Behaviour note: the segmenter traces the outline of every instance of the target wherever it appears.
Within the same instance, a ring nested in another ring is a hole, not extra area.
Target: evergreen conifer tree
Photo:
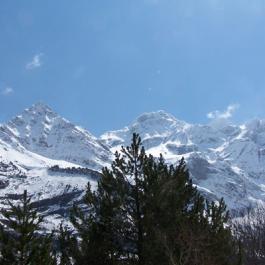
[[[25,190],[19,205],[15,205],[9,201],[9,208],[0,210],[3,217],[0,222],[0,264],[7,265],[40,265],[38,264],[47,265],[52,265],[56,264],[53,254],[52,243],[52,235],[48,236],[39,236],[40,225],[43,221],[43,217],[39,215],[36,210],[32,207],[31,199],[27,194]]]
[[[222,199],[219,204],[206,202],[193,184],[183,158],[177,166],[168,166],[162,156],[158,159],[146,154],[141,142],[140,136],[134,133],[131,145],[126,148],[122,147],[121,152],[117,152],[111,169],[103,169],[103,175],[98,184],[98,188],[95,192],[88,186],[84,201],[87,206],[87,213],[77,207],[73,209],[71,220],[78,233],[80,240],[76,240],[72,247],[72,258],[77,265],[95,264],[100,265],[113,265],[117,264],[128,265],[134,264],[145,265],[229,265],[233,262],[231,257],[233,250],[231,232],[225,224],[228,219],[228,213]]]
[[[59,229],[57,238],[58,244],[57,248],[58,258],[58,264],[63,265],[72,265],[73,263],[73,256],[79,255],[78,254],[78,249],[75,249],[75,246],[77,246],[76,238],[73,234],[69,227],[65,226],[61,223]]]

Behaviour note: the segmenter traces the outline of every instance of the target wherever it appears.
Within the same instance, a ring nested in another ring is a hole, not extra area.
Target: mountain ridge
[[[8,194],[22,193],[24,188],[29,190],[35,200],[47,200],[51,203],[51,198],[64,198],[65,187],[68,186],[68,192],[72,192],[74,200],[80,200],[88,180],[96,189],[96,180],[94,176],[87,174],[73,174],[73,172],[82,172],[82,170],[69,170],[73,168],[87,168],[98,171],[105,166],[110,166],[115,151],[119,150],[122,145],[129,145],[133,133],[139,133],[147,152],[157,157],[162,153],[167,163],[176,164],[183,156],[186,161],[194,183],[203,194],[213,200],[224,197],[229,209],[236,210],[265,202],[265,120],[253,120],[241,125],[234,125],[230,123],[216,126],[212,124],[203,125],[186,123],[163,111],[145,113],[136,118],[131,124],[119,130],[106,132],[97,138],[88,131],[63,118],[43,103],[37,103],[27,109],[5,124],[0,125],[0,160],[1,164],[0,173],[0,196],[5,199]],[[51,222],[56,223],[62,216],[54,216],[54,212],[60,212],[61,205],[57,205],[55,199],[53,204],[45,208]],[[66,169],[51,172],[49,168],[56,165]],[[72,199],[62,207],[70,207]]]

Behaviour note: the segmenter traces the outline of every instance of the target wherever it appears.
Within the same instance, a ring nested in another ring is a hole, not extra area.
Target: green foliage
[[[25,191],[19,205],[15,205],[9,201],[9,208],[0,210],[3,217],[0,226],[0,251],[1,255],[0,260],[0,264],[7,265],[5,264],[12,265],[51,265],[56,264],[55,259],[52,254],[52,235],[43,237],[38,234],[43,218],[37,214],[37,211],[33,209],[30,198]]]
[[[73,250],[75,250],[74,247],[75,247],[77,243],[76,241],[76,237],[73,236],[72,233],[69,228],[64,226],[61,224],[60,223],[58,239],[57,237],[59,249],[56,250],[59,252],[59,264],[62,265],[72,265],[72,260],[71,256],[75,254],[78,254]]]
[[[30,198],[25,190],[20,203],[16,205],[10,202],[8,209],[2,209],[1,213],[3,217],[0,222],[0,265],[53,265],[57,264],[64,265],[233,265],[244,264],[244,251],[240,242],[235,248],[230,228],[228,227],[229,215],[223,199],[218,202],[208,202],[201,196],[192,182],[183,159],[175,166],[167,164],[161,155],[158,159],[146,154],[141,142],[140,136],[134,133],[131,145],[116,153],[111,169],[104,168],[96,190],[88,184],[81,209],[75,204],[69,217],[74,229],[60,225],[57,238],[52,234],[42,236],[39,232],[43,219],[33,207]],[[240,240],[246,245],[246,240]]]
[[[111,170],[104,168],[102,177],[98,183],[98,189],[94,191],[88,185],[84,201],[87,207],[86,211],[75,206],[71,215],[71,221],[78,234],[78,240],[69,232],[65,236],[65,231],[61,230],[62,246],[70,241],[67,260],[72,260],[73,264],[82,265],[88,264],[107,265],[121,264],[160,265],[227,265],[232,264],[233,249],[231,231],[225,224],[229,217],[223,199],[218,203],[209,203],[200,195],[189,177],[189,173],[183,160],[176,166],[168,166],[162,156],[158,159],[146,154],[141,142],[140,136],[134,133],[131,146],[121,149],[121,153],[117,152]]]

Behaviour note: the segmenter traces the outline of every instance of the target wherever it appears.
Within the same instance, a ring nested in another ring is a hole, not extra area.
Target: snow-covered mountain
[[[0,199],[0,205],[5,206],[6,199],[14,199],[26,189],[32,195],[34,200],[46,205],[41,209],[49,215],[53,215],[58,213],[63,214],[63,208],[67,209],[72,204],[73,200],[80,200],[83,192],[89,180],[93,186],[98,175],[95,171],[100,171],[103,166],[108,166],[112,158],[112,154],[108,147],[89,132],[71,123],[54,112],[47,105],[38,103],[27,109],[7,123],[0,126]],[[69,169],[65,170],[50,171],[50,167],[58,165],[60,169]],[[92,171],[83,171],[78,169],[81,168],[88,168]]]
[[[107,132],[101,136],[102,141],[111,148],[112,152],[119,149],[121,145],[125,145],[129,144],[132,133],[136,132],[141,134],[142,140],[147,152],[157,156],[161,153],[169,163],[175,164],[183,157],[185,158],[194,181],[200,190],[213,199],[219,197],[224,197],[230,209],[237,209],[247,207],[252,204],[256,204],[265,200],[265,120],[254,120],[239,126],[226,123],[222,125],[217,123],[206,125],[190,124],[178,120],[171,115],[163,111],[144,114],[138,118],[129,126],[117,131]]]
[[[104,166],[110,165],[114,152],[124,145],[130,144],[132,135],[135,131],[140,134],[144,145],[148,153],[158,156],[162,153],[168,163],[177,163],[183,156],[186,160],[195,184],[208,197],[212,199],[224,197],[230,209],[238,209],[265,202],[265,120],[253,120],[240,126],[227,123],[220,124],[216,123],[205,125],[191,124],[178,120],[173,116],[163,111],[146,113],[137,118],[132,124],[120,130],[108,132],[97,138],[84,129],[75,125],[61,117],[44,104],[38,103],[27,109],[7,123],[0,126],[0,203],[4,208],[6,199],[17,199],[25,188],[29,191],[38,207],[49,216],[50,223],[56,223],[56,219],[60,220],[74,200],[81,200],[83,192],[88,181],[96,188],[96,181],[100,176],[97,172]]]
[[[108,165],[110,161],[111,155],[109,149],[105,146],[91,134],[87,131],[71,123],[54,112],[47,106],[41,103],[37,103],[30,108],[25,110],[22,114],[17,116],[7,123],[7,124],[0,126],[0,139],[16,150],[21,151],[26,150],[39,155],[52,159],[66,161],[86,167],[93,168],[100,170],[103,165]]]

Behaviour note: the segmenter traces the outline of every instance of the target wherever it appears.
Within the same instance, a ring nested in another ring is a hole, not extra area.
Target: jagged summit
[[[49,106],[43,102],[39,101],[41,102],[37,102],[32,105],[32,106],[25,110],[28,110],[34,112],[34,111],[39,112],[53,112],[50,106]]]
[[[174,124],[178,123],[179,124],[186,124],[185,122],[178,120],[171,114],[170,114],[163,110],[159,110],[159,111],[152,112],[148,112],[144,113],[137,118],[133,123],[142,123],[151,122],[166,121],[169,123]]]
[[[27,120],[30,119],[41,119],[45,117],[45,116],[50,117],[54,117],[59,116],[56,112],[52,110],[52,108],[45,104],[41,102],[37,102],[39,103],[36,103],[27,108],[18,115],[12,119],[11,120],[10,122],[14,121],[12,120],[23,119]]]
[[[60,116],[44,103],[36,103],[6,124],[0,127],[0,140],[1,138],[16,148],[20,147],[43,156],[59,160],[63,160],[74,163],[93,168],[101,168],[102,165],[106,165],[110,161],[111,154],[109,150],[89,132],[73,124]]]
[[[161,111],[145,113],[138,117],[131,125],[131,130],[133,130],[136,132],[146,134],[146,133],[151,134],[159,134],[172,131],[181,130],[189,125],[185,122],[177,119],[174,116],[162,110],[159,110]]]
[[[131,142],[130,141],[133,133],[139,133],[144,143],[147,147],[151,147],[152,145],[156,144],[161,141],[163,137],[170,137],[174,133],[182,131],[190,125],[183,121],[178,120],[172,115],[162,110],[154,112],[150,112],[144,113],[138,117],[129,125],[120,130],[107,132],[100,137],[108,145],[112,146],[112,147],[116,146],[118,147],[123,144]]]

